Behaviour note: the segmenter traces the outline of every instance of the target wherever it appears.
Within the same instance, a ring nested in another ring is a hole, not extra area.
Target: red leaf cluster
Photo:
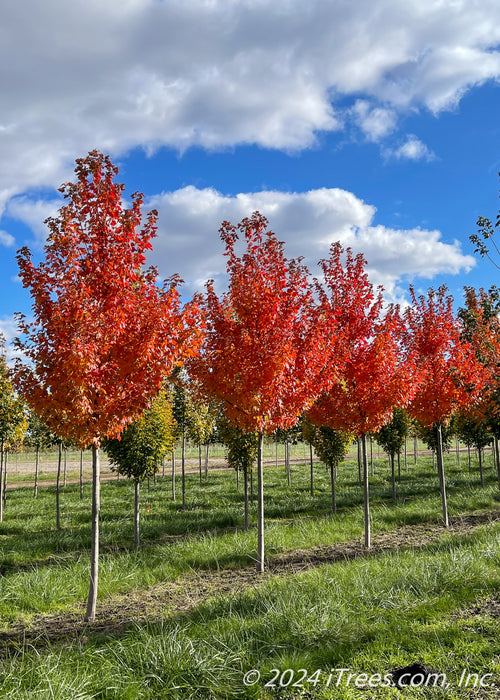
[[[331,381],[325,369],[330,363],[331,348],[336,342],[334,324],[321,318],[308,277],[308,271],[299,260],[287,260],[283,251],[283,245],[267,227],[267,220],[256,211],[251,218],[246,218],[236,227],[226,221],[219,232],[226,245],[227,269],[230,279],[229,290],[219,299],[211,281],[208,285],[203,307],[207,325],[205,341],[201,355],[190,362],[190,371],[202,384],[207,393],[224,401],[228,418],[243,430],[270,433],[279,427],[286,428],[294,425],[299,414],[312,403],[318,394]],[[242,257],[236,254],[235,245],[239,238],[238,231],[245,237],[246,249]]]
[[[146,251],[151,249],[151,238],[155,236],[157,212],[151,211],[141,229],[142,194],[134,193],[130,210],[122,207],[122,185],[113,182],[118,169],[98,151],[93,151],[85,158],[77,160],[76,183],[66,183],[60,189],[67,201],[56,218],[46,219],[50,232],[45,249],[45,260],[37,266],[32,263],[30,251],[26,248],[19,250],[18,259],[23,286],[29,289],[33,299],[33,321],[20,317],[20,328],[27,338],[17,343],[30,363],[17,362],[14,372],[14,381],[19,391],[47,425],[59,435],[85,445],[98,444],[103,437],[117,437],[127,423],[138,417],[157,393],[164,378],[182,358],[193,354],[202,340],[196,301],[181,308],[177,287],[180,280],[175,276],[166,281],[161,289],[156,285],[157,271],[153,268],[144,269]]]
[[[406,344],[415,358],[418,377],[418,388],[409,408],[411,414],[426,426],[430,426],[440,423],[446,423],[454,411],[470,407],[477,403],[486,384],[489,374],[484,364],[479,360],[474,347],[463,335],[461,326],[453,312],[453,298],[446,294],[447,290],[443,285],[437,291],[430,289],[427,296],[416,297],[414,290],[410,288],[413,304],[406,310],[405,319],[407,327]]]

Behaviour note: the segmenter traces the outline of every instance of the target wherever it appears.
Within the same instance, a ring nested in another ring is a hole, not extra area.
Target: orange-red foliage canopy
[[[207,328],[206,340],[201,355],[190,363],[190,371],[202,384],[207,393],[224,401],[228,418],[245,431],[273,432],[278,427],[286,428],[295,424],[298,415],[312,403],[320,391],[329,384],[333,350],[336,346],[336,325],[331,318],[328,323],[322,322],[314,300],[307,270],[299,261],[285,259],[282,244],[267,227],[267,220],[256,211],[251,218],[246,218],[236,227],[227,222],[223,223],[219,233],[225,243],[229,278],[229,291],[220,298],[215,293],[212,281],[208,283],[204,306]],[[244,236],[247,248],[241,258],[234,252],[239,230]]]
[[[20,329],[27,337],[18,343],[30,363],[18,362],[13,375],[17,388],[36,413],[59,435],[77,441],[80,445],[98,444],[103,437],[118,437],[126,424],[139,416],[160,388],[163,379],[181,359],[194,353],[199,343],[198,315],[196,302],[181,308],[177,287],[180,280],[175,276],[166,281],[161,289],[156,285],[157,271],[153,268],[144,269],[145,254],[156,231],[156,211],[151,211],[141,229],[142,194],[134,193],[130,210],[123,209],[121,200],[123,185],[113,182],[118,169],[98,151],[93,151],[85,158],[77,160],[76,183],[65,183],[60,189],[66,200],[57,217],[46,219],[50,231],[45,248],[45,260],[36,267],[27,248],[19,250],[18,259],[23,286],[29,289],[33,299],[33,322],[20,316]]]
[[[454,411],[472,406],[478,402],[488,379],[488,372],[477,356],[475,348],[463,335],[463,329],[453,313],[453,298],[447,294],[447,288],[442,286],[436,291],[430,288],[427,298],[423,296],[417,297],[411,287],[412,305],[405,311],[405,319],[408,328],[406,342],[407,346],[415,357],[419,382],[417,391],[409,407],[410,413],[425,425],[430,426],[447,421]]]

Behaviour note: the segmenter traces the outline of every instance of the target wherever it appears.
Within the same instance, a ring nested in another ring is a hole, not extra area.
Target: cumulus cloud
[[[378,141],[394,129],[398,113],[424,108],[437,112],[454,107],[467,89],[500,76],[500,4],[495,0],[405,0],[340,2],[279,0],[273,2],[201,0],[159,2],[155,0],[75,0],[71,2],[29,0],[5,4],[0,31],[0,210],[12,196],[31,188],[57,185],[67,177],[75,157],[97,146],[115,156],[139,145],[151,151],[165,144],[181,150],[197,145],[210,149],[246,144],[293,150],[311,147],[321,132],[342,129],[351,118],[371,140]]]
[[[13,236],[7,232],[2,230],[0,230],[0,245],[2,245],[6,247],[13,247],[15,243],[15,240]]]
[[[434,152],[425,145],[417,136],[411,134],[407,136],[405,141],[398,147],[393,149],[387,148],[383,149],[384,156],[389,159],[392,158],[399,160],[422,161],[431,161],[436,159]]]
[[[225,195],[212,188],[199,189],[191,185],[171,192],[164,192],[149,198],[145,203],[144,210],[157,209],[159,214],[158,236],[154,241],[150,262],[156,265],[163,279],[177,272],[184,280],[186,293],[202,290],[207,279],[214,279],[219,288],[224,287],[226,263],[218,230],[225,219],[235,224],[257,209],[268,218],[270,227],[284,243],[287,257],[303,257],[313,275],[319,275],[318,260],[327,256],[331,242],[338,241],[365,256],[371,281],[376,285],[383,284],[388,301],[402,301],[408,282],[417,279],[430,279],[439,274],[457,274],[469,271],[476,263],[472,256],[464,254],[458,241],[444,242],[440,231],[421,229],[395,229],[375,223],[376,208],[348,191],[337,188],[323,188],[302,192],[262,191]],[[30,227],[42,215],[52,215],[56,202],[33,201],[24,197],[14,199],[8,212]],[[36,240],[41,243],[45,229],[35,227]]]
[[[373,107],[367,100],[357,100],[352,110],[355,122],[364,133],[368,140],[376,142],[390,134],[395,128],[397,121],[396,111],[380,107]]]
[[[257,209],[269,219],[271,229],[285,242],[286,252],[289,257],[303,256],[312,273],[318,275],[317,261],[328,255],[330,244],[337,240],[366,256],[371,280],[376,285],[383,284],[388,300],[399,300],[404,294],[404,285],[417,278],[429,279],[438,274],[456,274],[470,270],[475,264],[474,257],[464,254],[458,241],[444,242],[440,232],[422,229],[400,230],[374,224],[376,209],[350,192],[335,188],[329,189],[323,188],[301,193],[266,191],[226,196],[211,188],[200,189],[191,186],[172,192],[166,192],[151,198],[147,204],[158,209],[160,225],[152,259],[164,277],[178,271],[188,284],[188,290],[200,289],[207,278],[215,278],[221,287],[224,283],[225,259],[222,255],[223,247],[217,232],[223,219],[235,224]]]

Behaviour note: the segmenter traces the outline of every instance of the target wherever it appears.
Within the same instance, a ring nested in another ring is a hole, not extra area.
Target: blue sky
[[[500,159],[500,6],[497,0],[380,0],[209,0],[75,0],[71,2],[26,0],[3,8],[0,48],[2,87],[0,94],[0,328],[9,339],[15,332],[14,311],[30,312],[30,297],[17,280],[16,249],[27,244],[39,260],[46,231],[42,219],[58,210],[57,186],[71,178],[75,159],[96,148],[111,155],[129,194],[138,189],[146,194],[146,207],[159,209],[159,233],[151,259],[165,277],[177,271],[185,280],[184,293],[189,295],[209,278],[224,281],[224,261],[217,231],[224,218],[236,223],[257,208],[267,216],[290,256],[303,255],[313,274],[332,241],[338,240],[365,254],[373,283],[384,285],[387,299],[404,302],[410,282],[419,290],[445,283],[459,301],[463,285],[486,286],[499,282],[496,268],[475,256],[469,238],[479,214],[497,217]]]

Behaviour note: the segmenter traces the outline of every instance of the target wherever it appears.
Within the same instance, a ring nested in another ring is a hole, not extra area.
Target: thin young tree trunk
[[[409,471],[408,470],[407,448],[407,438],[405,435],[404,444],[404,458],[405,472]]]
[[[199,470],[199,474],[200,484],[201,486],[203,482],[202,479],[202,448],[201,443],[199,443],[198,448],[198,452]]]
[[[181,457],[181,464],[182,486],[182,509],[184,510],[186,506],[185,491],[186,493],[185,482],[185,432],[183,428],[182,440]]]
[[[63,479],[63,487],[66,487],[67,479],[67,449],[68,448],[64,447],[64,460]]]
[[[392,492],[392,499],[395,503],[396,499],[396,491],[395,470],[395,461],[394,457],[395,457],[393,452],[391,452],[390,455],[391,472]]]
[[[467,446],[468,452],[468,470],[469,476],[471,473],[471,449],[470,445]]]
[[[264,573],[264,556],[265,552],[264,547],[264,502],[263,479],[263,433],[259,432],[258,439],[258,452],[257,467],[258,489],[258,531],[257,535],[258,539],[257,556],[257,568],[259,572]]]
[[[310,492],[311,496],[314,496],[314,479],[313,458],[313,449],[312,444],[309,444],[310,460]]]
[[[360,486],[363,484],[362,475],[362,465],[361,442],[359,436],[357,439],[357,443],[358,465],[358,482]]]
[[[61,530],[60,515],[60,481],[61,473],[62,451],[62,446],[59,441],[58,450],[58,463],[56,481],[56,526],[57,530]]]
[[[400,453],[398,450],[397,456],[398,474],[398,483],[401,483],[401,466]]]
[[[165,476],[165,457],[163,457],[162,460],[162,478],[166,477]]]
[[[175,478],[175,453],[173,450],[171,454],[172,477],[172,500],[175,501],[176,499]]]
[[[332,462],[330,465],[331,494],[332,508],[332,513],[336,515],[336,500],[335,477],[335,470],[334,465]]]
[[[1,441],[0,464],[0,522],[4,521],[3,520],[3,477],[4,463],[5,451],[4,444],[4,440],[2,437]]]
[[[437,467],[439,479],[442,504],[443,518],[445,528],[449,527],[448,511],[447,506],[447,501],[446,486],[444,470],[443,457],[442,433],[441,428],[441,423],[437,423]]]
[[[92,523],[91,546],[91,559],[90,582],[86,611],[84,619],[88,622],[93,622],[95,619],[98,587],[99,542],[99,523],[100,501],[100,460],[99,447],[95,444],[92,445],[92,471],[93,475],[92,484]]]
[[[276,470],[278,467],[278,441],[276,441],[275,444],[275,462]]]
[[[36,448],[35,465],[34,487],[34,492],[33,494],[34,498],[37,498],[38,488],[38,482],[39,460],[39,447],[37,444]]]
[[[370,434],[370,470],[371,476],[374,476],[374,469],[373,450],[373,438]]]
[[[209,451],[210,443],[206,443],[205,448],[205,477],[207,480],[208,476],[208,467],[209,455]]]
[[[414,437],[414,462],[415,466],[417,464],[418,450],[418,440],[416,434]]]
[[[459,440],[457,436],[456,439],[456,453],[457,465],[460,465],[460,453]]]
[[[249,508],[248,495],[249,497],[248,488],[248,470],[246,466],[243,471],[244,481],[244,512],[245,526],[245,530],[249,530]]]
[[[499,489],[500,492],[500,458],[499,441],[497,437],[495,435],[494,439],[494,443],[496,459],[497,476]]]
[[[4,452],[4,457],[3,480],[3,506],[5,509],[7,497],[7,473],[8,459],[9,451],[7,448]]]
[[[140,513],[140,483],[137,479],[134,482],[134,546],[137,551],[140,546],[140,531],[139,527]]]
[[[254,491],[253,484],[254,480],[253,475],[253,468],[250,473],[250,500],[253,506],[254,498]]]
[[[365,530],[364,545],[367,549],[371,547],[371,533],[370,518],[369,495],[369,478],[367,454],[366,439],[366,434],[361,434],[361,445],[363,468],[363,479],[364,501],[364,524]]]
[[[480,477],[480,484],[482,488],[484,488],[484,484],[483,463],[483,458],[482,450],[479,446],[478,451],[478,458]]]
[[[80,459],[79,480],[79,490],[80,500],[83,500],[83,464],[84,452],[82,448],[80,451]]]
[[[238,491],[239,489],[239,468],[237,465],[235,472],[236,470],[236,485]]]
[[[287,440],[285,444],[285,465],[287,477],[287,484],[289,488],[291,485],[291,481],[290,460],[290,445]]]

